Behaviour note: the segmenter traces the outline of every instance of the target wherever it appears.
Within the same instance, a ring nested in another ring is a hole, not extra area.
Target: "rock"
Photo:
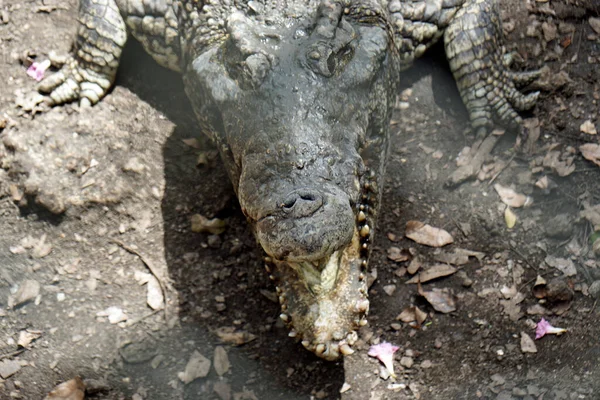
[[[98,312],[96,315],[98,317],[108,317],[109,322],[112,324],[116,324],[120,322],[126,321],[128,318],[121,308],[114,306],[106,309],[106,310]]]
[[[13,298],[13,307],[17,307],[35,299],[39,295],[41,286],[37,281],[33,280],[25,280],[20,286],[18,290],[15,294]]]
[[[572,233],[573,229],[573,225],[572,220],[569,214],[559,214],[549,219],[545,225],[545,229],[546,233],[549,237],[560,239],[566,239],[570,237]]]
[[[17,361],[13,360],[2,360],[4,361],[0,361],[0,375],[3,379],[7,379],[11,376],[18,372],[21,368],[21,364]]]
[[[218,395],[221,400],[231,400],[232,396],[232,392],[231,388],[229,384],[223,381],[219,381],[214,384],[213,388],[214,392]]]
[[[524,353],[537,353],[537,348],[533,340],[527,333],[523,332],[521,332],[521,341],[520,339],[521,351]]]
[[[147,283],[147,304],[154,310],[159,310],[164,308],[164,298],[163,294],[162,289],[159,282],[155,277],[151,275]]]
[[[544,37],[544,41],[549,42],[556,39],[557,37],[557,29],[556,25],[552,23],[544,22],[542,25],[542,32]]]
[[[394,293],[396,289],[396,285],[392,284],[390,285],[385,285],[383,288],[384,292],[389,296],[392,296]]]
[[[185,371],[178,374],[179,379],[184,383],[187,384],[191,382],[196,379],[206,377],[210,371],[211,361],[195,350],[192,354],[186,366]]]
[[[590,295],[591,296],[597,299],[600,299],[600,280],[596,280],[589,286],[588,291]]]
[[[145,166],[141,162],[138,157],[132,157],[127,161],[123,167],[123,170],[140,174],[144,172]]]
[[[406,368],[410,368],[412,367],[414,363],[414,359],[411,357],[403,356],[400,361],[400,364]]]

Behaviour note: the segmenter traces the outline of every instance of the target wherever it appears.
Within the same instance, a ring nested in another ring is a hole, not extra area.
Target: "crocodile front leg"
[[[41,81],[38,88],[41,92],[49,93],[50,104],[60,104],[80,100],[83,105],[95,104],[103,97],[110,88],[114,81],[121,53],[127,38],[125,24],[115,0],[80,0],[79,17],[79,26],[76,40],[74,44],[74,54],[70,56],[61,70]]]
[[[469,113],[472,126],[477,131],[486,131],[497,123],[504,127],[524,133],[522,119],[517,112],[531,109],[535,104],[540,92],[534,92],[524,96],[516,87],[523,86],[539,77],[539,71],[527,72],[513,72],[508,69],[508,63],[503,50],[503,34],[497,0],[470,0],[457,11],[444,33],[444,39],[446,54],[462,99]]]

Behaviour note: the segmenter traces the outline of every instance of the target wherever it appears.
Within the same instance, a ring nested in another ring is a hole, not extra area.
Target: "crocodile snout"
[[[283,197],[278,209],[257,222],[257,235],[262,246],[269,255],[279,260],[300,261],[315,261],[320,260],[330,255],[335,251],[348,245],[351,241],[355,224],[355,218],[347,195],[341,192],[334,193],[327,191],[310,188],[301,188],[293,191]]]

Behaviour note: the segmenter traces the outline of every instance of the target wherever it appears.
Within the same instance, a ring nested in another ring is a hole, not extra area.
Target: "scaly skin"
[[[80,99],[85,105],[100,101],[113,82],[128,30],[160,64],[181,72],[201,129],[212,138],[218,147],[243,210],[266,254],[265,264],[279,296],[283,319],[291,328],[290,335],[319,356],[330,361],[349,353],[369,310],[365,272],[379,207],[389,143],[389,123],[401,72],[442,37],[450,65],[474,128],[486,130],[496,123],[520,130],[521,119],[516,111],[533,107],[538,93],[525,96],[514,87],[537,78],[537,73],[516,73],[509,71],[503,54],[501,24],[496,0],[467,0],[387,1],[365,0],[212,1],[209,6],[198,0],[82,0],[74,55],[61,71],[43,81],[39,87],[57,104]]]

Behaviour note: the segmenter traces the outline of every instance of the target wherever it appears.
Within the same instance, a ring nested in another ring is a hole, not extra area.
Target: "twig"
[[[157,309],[143,316],[139,317],[136,319],[129,321],[125,323],[125,327],[130,327],[154,315],[161,311],[163,309]],[[166,303],[165,305],[165,310],[166,308]]]
[[[125,250],[139,257],[140,259],[146,266],[151,273],[157,280],[161,289],[163,295],[164,301],[164,306],[165,320],[168,320],[167,305],[167,290],[165,285],[161,276],[157,270],[150,261],[139,252],[131,247],[116,239],[112,239],[111,241],[120,246]],[[159,310],[155,310],[158,312]]]
[[[455,170],[448,178],[446,182],[446,186],[455,186],[477,175],[486,158],[492,151],[499,139],[499,136],[495,135],[493,133],[488,136],[474,152],[473,156],[467,165],[464,165]]]
[[[489,187],[496,179],[500,175],[507,169],[512,162],[516,156],[516,151],[511,157],[507,164],[500,169],[490,180],[488,184]]]
[[[0,355],[0,360],[6,359],[7,358],[11,358],[19,355],[24,352],[25,352],[26,349],[21,349],[13,352],[2,355]]]

